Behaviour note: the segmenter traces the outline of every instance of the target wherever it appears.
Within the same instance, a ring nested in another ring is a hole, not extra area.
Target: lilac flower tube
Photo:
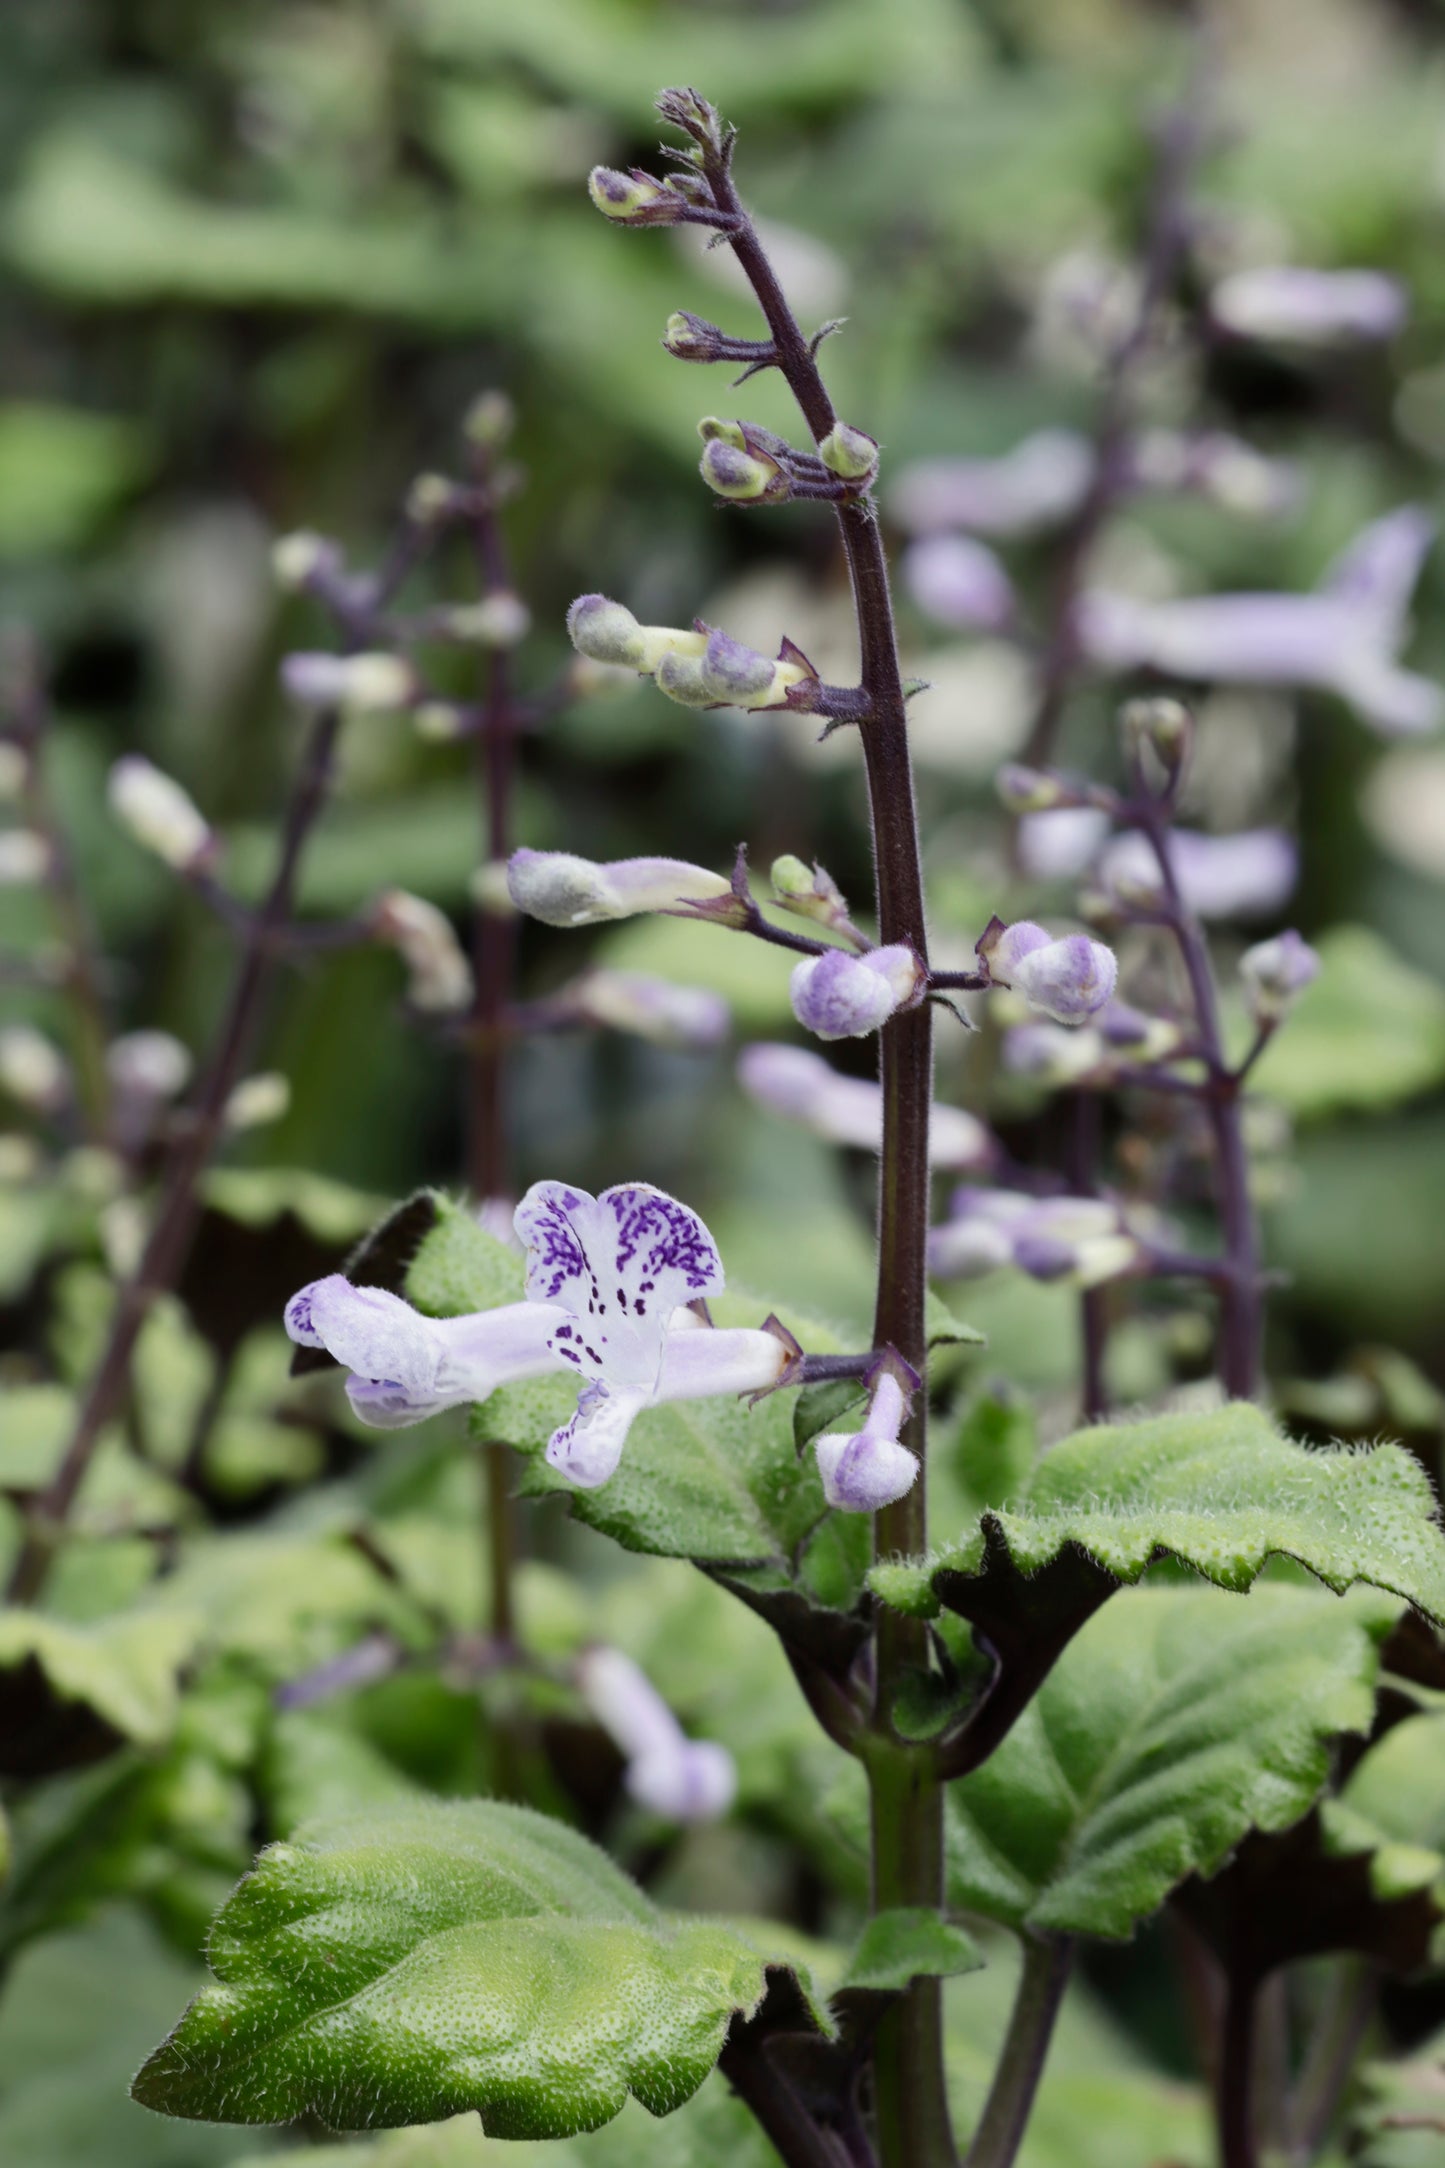
[[[736,1793],[737,1775],[732,1756],[717,1742],[690,1740],[641,1668],[618,1649],[598,1645],[585,1650],[576,1666],[579,1691],[597,1721],[626,1757],[626,1788],[636,1803],[668,1819],[690,1824],[713,1820],[726,1813]]]
[[[881,1150],[883,1129],[882,1090],[876,1083],[839,1075],[820,1054],[784,1043],[759,1042],[745,1048],[738,1061],[738,1078],[753,1099],[770,1110],[797,1121],[829,1141],[877,1153]],[[994,1157],[994,1143],[984,1124],[965,1110],[936,1102],[930,1112],[929,1155],[931,1165],[944,1169],[982,1168]]]

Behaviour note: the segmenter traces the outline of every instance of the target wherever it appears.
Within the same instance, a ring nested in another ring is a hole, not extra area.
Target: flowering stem
[[[1024,1937],[1022,1967],[1005,2042],[988,2096],[965,2159],[965,2168],[1011,2168],[1022,2142],[1051,2041],[1053,2029],[1071,1973],[1074,1949],[1071,1936]]]
[[[850,495],[835,506],[853,587],[868,719],[861,727],[873,835],[880,937],[883,944],[910,943],[927,971],[927,936],[916,808],[903,691],[884,550],[875,508],[865,497]],[[932,1087],[932,1014],[927,1003],[891,1018],[880,1033],[883,1116],[874,1344],[893,1347],[921,1376],[926,1368],[925,1251],[929,1209],[928,1129]],[[874,1732],[865,1757],[871,1792],[873,1906],[941,1907],[943,1899],[942,1792],[934,1754],[905,1746],[892,1731],[891,1710],[906,1675],[929,1668],[927,1623],[883,1610],[878,1621]],[[954,2152],[944,2084],[940,1982],[925,1978],[900,1995],[880,2024],[875,2045],[873,2093],[882,2168],[953,2168]],[[817,443],[827,437],[837,419],[822,376],[733,185],[726,153],[704,152],[704,169],[716,202],[734,220],[727,237],[764,313],[776,349],[777,363]],[[876,1554],[919,1554],[927,1547],[926,1394],[917,1393],[901,1439],[921,1461],[918,1479],[904,1497],[875,1516]]]
[[[200,1213],[199,1183],[224,1133],[227,1103],[247,1060],[261,1004],[274,968],[274,934],[289,920],[302,851],[329,792],[339,714],[327,710],[313,721],[284,823],[280,852],[271,888],[246,937],[211,1059],[189,1122],[178,1129],[155,1214],[139,1263],[119,1293],[102,1355],[81,1402],[71,1436],[54,1478],[37,1500],[6,1591],[9,1602],[32,1603],[42,1589],[64,1533],[65,1524],[102,1432],[122,1404],[137,1340],[155,1298],[173,1288],[185,1264]]]
[[[1257,2168],[1258,2157],[1254,2126],[1254,2100],[1255,2021],[1258,2002],[1258,1981],[1251,1972],[1231,1976],[1227,1990],[1222,2032],[1218,2086],[1218,2109],[1221,2168]]]

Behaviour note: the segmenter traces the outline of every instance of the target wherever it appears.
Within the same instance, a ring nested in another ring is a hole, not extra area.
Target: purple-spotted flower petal
[[[907,1413],[908,1397],[892,1372],[885,1369],[876,1380],[864,1426],[855,1434],[829,1433],[815,1439],[815,1454],[827,1504],[840,1511],[875,1512],[905,1495],[917,1477],[919,1464],[916,1456],[898,1441],[898,1432]]]
[[[790,990],[793,1014],[806,1029],[827,1040],[866,1036],[879,1029],[897,1009],[912,1002],[920,988],[921,976],[916,956],[907,944],[894,944],[857,955],[837,948],[801,962],[792,973]]]

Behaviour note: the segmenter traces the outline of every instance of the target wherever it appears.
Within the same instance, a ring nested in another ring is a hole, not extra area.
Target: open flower
[[[1403,507],[1363,529],[1311,594],[1225,593],[1156,603],[1097,589],[1083,596],[1075,624],[1088,658],[1105,670],[1149,668],[1183,679],[1264,685],[1283,684],[1332,690],[1383,736],[1418,734],[1434,727],[1443,709],[1440,689],[1429,680],[1399,668],[1397,657],[1407,635],[1407,604],[1435,531],[1431,518],[1417,507]]]
[[[692,1823],[716,1819],[728,1810],[737,1789],[736,1767],[728,1750],[716,1742],[688,1739],[671,1710],[638,1666],[618,1649],[597,1645],[585,1650],[575,1666],[579,1691],[598,1724],[613,1740],[626,1759],[625,1782],[628,1793],[640,1805],[671,1820]]]
[[[703,1328],[685,1306],[723,1288],[722,1266],[708,1228],[690,1209],[648,1184],[620,1185],[595,1196],[564,1183],[536,1183],[516,1210],[515,1229],[527,1252],[526,1300],[454,1319],[428,1319],[396,1295],[333,1275],[302,1289],[286,1307],[286,1330],[299,1344],[325,1348],[352,1373],[346,1389],[356,1414],[376,1428],[414,1425],[450,1405],[480,1401],[503,1384],[569,1370],[582,1382],[576,1414],[551,1437],[545,1458],[581,1488],[597,1487],[616,1471],[632,1420],[643,1408],[663,1401],[752,1392],[778,1385],[795,1350],[771,1330]]]
[[[875,1376],[866,1421],[856,1433],[828,1433],[816,1439],[814,1449],[826,1500],[836,1510],[872,1513],[906,1495],[918,1475],[918,1458],[899,1442],[898,1434],[909,1408],[910,1385],[901,1374],[904,1367],[894,1358],[885,1359]]]

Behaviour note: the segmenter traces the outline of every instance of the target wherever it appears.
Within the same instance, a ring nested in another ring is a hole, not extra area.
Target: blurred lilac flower
[[[619,969],[600,967],[583,974],[554,997],[581,1021],[632,1034],[673,1050],[707,1051],[727,1039],[732,1016],[725,998],[711,990],[680,985],[654,975]]]
[[[736,1793],[736,1769],[731,1755],[720,1743],[689,1740],[673,1713],[639,1667],[618,1649],[598,1645],[585,1650],[576,1666],[578,1688],[591,1713],[625,1756],[625,1786],[636,1803],[670,1820],[695,1824],[725,1815]]]
[[[827,1504],[840,1511],[872,1513],[906,1495],[918,1475],[918,1458],[899,1442],[898,1433],[908,1411],[908,1395],[892,1367],[884,1366],[877,1375],[864,1424],[856,1433],[830,1433],[816,1438],[814,1449]]]
[[[1094,860],[1111,826],[1107,812],[1091,807],[1063,807],[1025,814],[1019,821],[1016,843],[1019,868],[1033,880],[1063,880],[1075,878]]]
[[[889,495],[889,510],[905,531],[924,536],[957,527],[1000,538],[1019,538],[1060,525],[1078,509],[1094,475],[1094,453],[1087,439],[1075,431],[1046,428],[1023,439],[1009,451],[996,457],[931,459],[913,463],[900,473]]]
[[[1298,878],[1298,848],[1282,830],[1263,828],[1225,836],[1213,836],[1183,829],[1172,832],[1171,857],[1175,878],[1185,906],[1198,917],[1212,920],[1269,916],[1282,908],[1292,894]],[[1100,857],[1096,871],[1107,894],[1125,903],[1152,900],[1162,892],[1162,878],[1153,847],[1145,836],[1134,830],[1112,838]]]
[[[1104,1199],[1071,1196],[1035,1197],[1025,1193],[964,1187],[954,1194],[950,1218],[932,1231],[929,1238],[929,1269],[935,1276],[948,1279],[976,1277],[1009,1265],[1042,1282],[1066,1281],[1075,1286],[1091,1287],[1134,1270],[1147,1254],[1116,1205]]]
[[[1127,485],[1135,491],[1174,495],[1191,494],[1202,496],[1228,511],[1247,517],[1277,517],[1297,503],[1301,492],[1300,474],[1288,462],[1262,454],[1244,440],[1224,431],[1183,432],[1154,427],[1140,432],[1127,451]]]
[[[974,628],[995,632],[1007,629],[1016,620],[1016,598],[1010,578],[992,549],[964,534],[941,533],[924,537],[907,548],[901,563],[902,579],[918,608],[936,623],[952,629]]]
[[[911,1004],[921,989],[922,978],[916,955],[907,944],[894,944],[857,955],[836,948],[801,962],[792,973],[790,990],[793,1012],[800,1024],[823,1039],[871,1035],[899,1008]]]
[[[1185,679],[1315,687],[1334,692],[1383,735],[1408,735],[1434,728],[1443,709],[1440,687],[1398,667],[1397,656],[1406,636],[1408,600],[1435,532],[1434,521],[1418,507],[1401,507],[1359,533],[1312,594],[1224,594],[1153,603],[1098,589],[1083,595],[1075,623],[1088,658],[1107,671],[1145,667]]]
[[[1217,325],[1242,337],[1320,347],[1393,338],[1403,327],[1410,309],[1404,287],[1392,277],[1373,269],[1328,271],[1299,265],[1246,269],[1224,278],[1210,296],[1210,311]]]
[[[396,1295],[333,1275],[302,1289],[286,1307],[286,1330],[298,1344],[325,1348],[352,1373],[346,1389],[356,1414],[376,1428],[404,1427],[459,1403],[482,1400],[504,1383],[570,1369],[583,1382],[576,1415],[553,1434],[544,1457],[579,1487],[595,1488],[614,1474],[635,1414],[658,1402],[764,1390],[779,1382],[793,1351],[768,1330],[702,1328],[684,1306],[722,1288],[722,1267],[711,1236],[697,1215],[661,1191],[639,1183],[614,1187],[595,1197],[561,1183],[539,1183],[529,1190],[515,1214],[515,1228],[527,1251],[526,1300],[453,1319],[428,1319]]]
[[[737,1064],[739,1080],[756,1102],[800,1123],[827,1140],[876,1153],[881,1150],[883,1119],[881,1087],[876,1083],[839,1075],[820,1054],[784,1043],[758,1042],[744,1049]],[[946,1171],[986,1167],[993,1155],[993,1142],[984,1124],[964,1110],[935,1102],[930,1113],[929,1163]]]

